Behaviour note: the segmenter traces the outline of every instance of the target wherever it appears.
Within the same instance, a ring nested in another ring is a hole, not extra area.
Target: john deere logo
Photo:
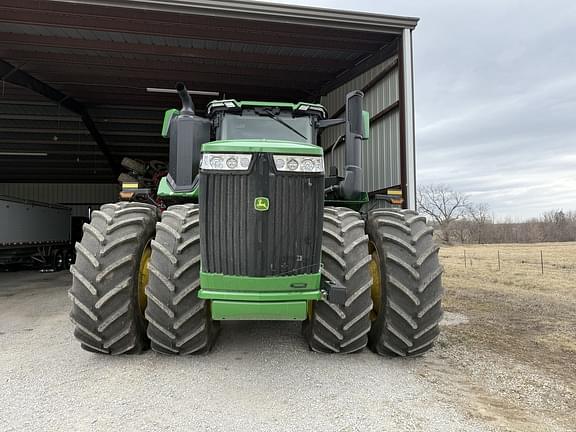
[[[256,197],[254,202],[254,206],[255,210],[260,211],[268,211],[269,209],[269,199],[266,197]]]

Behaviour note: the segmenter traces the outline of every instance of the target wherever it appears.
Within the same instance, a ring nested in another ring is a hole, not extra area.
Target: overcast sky
[[[305,1],[280,1],[287,3],[421,17],[414,34],[417,163],[419,183],[445,183],[471,196],[473,200],[488,202],[497,217],[522,218],[536,216],[549,209],[576,209],[576,2],[568,0],[526,1],[499,1],[361,0],[309,0]]]

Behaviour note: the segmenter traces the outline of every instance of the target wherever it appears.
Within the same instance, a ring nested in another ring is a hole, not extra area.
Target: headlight
[[[226,165],[229,169],[233,170],[237,168],[238,166],[238,158],[234,156],[232,156],[226,159]]]
[[[289,172],[313,172],[320,173],[324,172],[324,161],[323,157],[298,156],[290,155],[275,155],[273,156],[276,168],[278,171]]]
[[[297,170],[299,166],[299,165],[298,161],[294,159],[290,159],[287,163],[287,166],[288,170],[293,171]]]
[[[220,157],[212,157],[210,160],[210,164],[209,164],[212,169],[222,169],[223,167],[223,159]]]
[[[200,167],[205,170],[239,171],[243,171],[249,168],[252,156],[251,154],[220,154],[204,153],[201,160]]]

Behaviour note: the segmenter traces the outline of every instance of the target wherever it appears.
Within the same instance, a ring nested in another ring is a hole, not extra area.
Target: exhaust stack
[[[182,108],[180,111],[181,114],[188,115],[194,115],[194,105],[186,87],[186,85],[182,82],[178,82],[176,85],[176,89],[182,103]]]

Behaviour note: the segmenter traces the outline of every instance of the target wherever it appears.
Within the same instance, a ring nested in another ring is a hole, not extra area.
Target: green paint
[[[363,205],[369,202],[369,198],[368,193],[362,191],[360,200],[349,201],[341,200],[325,200],[324,203],[325,206],[329,206],[344,207],[352,209],[356,211],[359,211]]]
[[[365,139],[369,139],[370,135],[370,113],[367,111],[363,111],[363,138]]]
[[[320,273],[294,275],[288,276],[255,277],[237,276],[214,273],[206,273],[201,271],[200,276],[200,282],[201,288],[200,292],[205,291],[229,291],[260,293],[271,292],[287,292],[294,293],[314,290],[320,292],[320,282],[321,278]]]
[[[255,210],[262,212],[270,210],[269,209],[269,199],[266,197],[256,197],[254,201],[254,206]]]
[[[318,300],[322,299],[322,294],[320,290],[294,291],[284,292],[250,292],[230,291],[212,290],[201,288],[198,293],[198,297],[203,299],[220,300],[243,301],[261,302],[280,301]]]
[[[321,147],[311,144],[288,141],[257,139],[249,140],[226,140],[209,142],[202,145],[202,152],[207,153],[265,153],[288,154],[319,156],[323,156],[323,150]]]
[[[320,288],[320,273],[291,276],[267,277],[244,277],[200,272],[201,288],[198,293],[198,297],[211,300],[212,318],[219,320],[223,319],[242,320],[304,320],[306,316],[306,305],[308,300],[319,300],[323,297]]]
[[[197,200],[199,191],[198,187],[191,191],[183,192],[178,192],[173,190],[170,186],[168,182],[166,177],[163,177],[160,181],[157,192],[157,196],[167,198],[184,198],[193,200]]]
[[[168,138],[169,136],[170,121],[174,116],[179,115],[179,110],[175,109],[170,109],[165,112],[164,117],[162,131],[162,135],[164,138]]]
[[[211,311],[213,320],[298,320],[302,321],[306,319],[307,313],[307,301],[275,302],[260,303],[258,302],[248,302],[226,301],[214,300],[211,304]]]

